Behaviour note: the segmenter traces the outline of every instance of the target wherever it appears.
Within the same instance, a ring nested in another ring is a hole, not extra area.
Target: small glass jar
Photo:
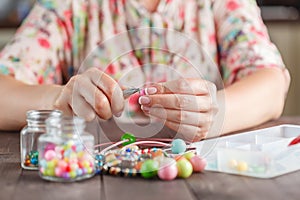
[[[27,112],[27,126],[24,127],[21,131],[20,137],[21,155],[21,164],[22,168],[32,170],[38,170],[38,150],[37,145],[38,137],[42,134],[46,133],[46,124],[45,122],[48,117],[60,117],[62,114],[62,112],[58,110],[32,110]]]
[[[39,137],[38,141],[39,163],[39,173],[42,178],[51,181],[66,182],[70,182],[85,179],[92,177],[95,173],[94,146],[94,136],[86,132],[85,129],[86,124],[84,120],[78,117],[64,117],[60,118],[50,118],[46,121],[47,133]]]

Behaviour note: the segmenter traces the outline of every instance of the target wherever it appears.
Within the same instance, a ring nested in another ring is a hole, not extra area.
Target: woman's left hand
[[[145,94],[139,98],[139,104],[146,115],[152,116],[160,120],[164,121],[166,126],[173,130],[177,131],[180,135],[180,137],[188,141],[198,141],[206,137],[209,129],[211,126],[217,110],[216,93],[217,93],[215,84],[202,79],[180,79],[178,80],[155,84],[145,87]]]

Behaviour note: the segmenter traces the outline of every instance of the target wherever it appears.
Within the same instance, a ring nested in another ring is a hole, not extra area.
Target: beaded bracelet
[[[135,176],[140,175],[145,178],[152,178],[158,175],[159,178],[163,180],[172,180],[177,177],[182,178],[188,178],[194,172],[199,172],[203,171],[206,165],[206,160],[195,154],[195,151],[190,144],[187,145],[183,140],[179,139],[172,140],[168,139],[138,139],[133,135],[129,133],[125,133],[121,138],[121,141],[114,143],[107,143],[96,145],[95,148],[99,148],[108,145],[110,145],[99,152],[96,150],[95,163],[96,161],[96,170],[97,174],[106,174],[124,176]],[[141,148],[137,145],[149,146],[152,148]]]

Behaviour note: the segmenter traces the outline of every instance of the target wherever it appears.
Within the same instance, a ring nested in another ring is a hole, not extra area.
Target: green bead
[[[128,141],[123,143],[122,145],[125,146],[133,143],[136,142],[136,138],[133,134],[127,133],[126,133],[122,135],[121,139],[122,141],[125,140],[130,140]]]
[[[151,178],[157,175],[157,174],[159,167],[159,163],[157,161],[153,160],[149,160],[151,159],[147,160],[142,164],[140,171],[142,177],[147,178]]]
[[[186,150],[186,143],[181,139],[176,139],[172,141],[172,144],[171,149],[172,153],[177,154],[184,153]]]
[[[186,159],[185,158],[181,158],[181,159],[177,161],[178,177],[183,178],[187,178],[191,175],[193,171],[193,167],[191,163]]]
[[[188,160],[189,160],[196,155],[194,154],[196,153],[189,151],[191,152],[184,153],[183,156]]]
[[[45,170],[45,174],[46,176],[50,176],[54,177],[55,175],[55,169],[51,168],[53,169],[47,169]]]
[[[54,161],[51,161],[47,162],[47,168],[50,169],[54,169],[55,167],[55,162]]]

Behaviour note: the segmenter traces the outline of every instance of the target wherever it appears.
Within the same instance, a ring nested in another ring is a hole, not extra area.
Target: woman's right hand
[[[108,75],[101,71],[96,68],[91,68],[82,74],[73,76],[66,85],[62,87],[61,91],[54,103],[54,108],[61,110],[67,115],[72,115],[74,114],[83,118],[89,121],[93,120],[97,116],[105,120],[110,119],[113,115],[120,116],[124,108],[124,100],[122,90],[116,81]]]

